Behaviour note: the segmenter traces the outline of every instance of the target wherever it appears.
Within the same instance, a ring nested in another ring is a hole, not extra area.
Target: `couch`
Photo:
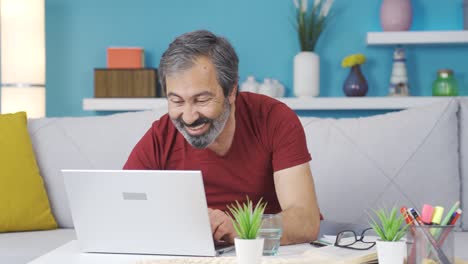
[[[315,181],[320,209],[325,219],[322,223],[321,234],[331,234],[346,228],[361,228],[367,225],[368,214],[373,208],[405,205],[420,208],[425,203],[449,207],[459,199],[467,214],[462,217],[456,237],[456,255],[468,260],[468,253],[462,249],[468,247],[468,101],[464,98],[448,98],[440,102],[421,107],[364,118],[329,119],[309,117],[300,117],[307,137],[308,146],[313,158],[310,164]],[[106,116],[29,119],[28,127],[37,161],[48,195],[53,213],[59,226],[58,230],[9,233],[0,234],[0,263],[25,263],[75,238],[72,221],[60,169],[121,169],[130,151],[154,120],[166,112],[165,108],[157,107],[151,111],[123,113]]]

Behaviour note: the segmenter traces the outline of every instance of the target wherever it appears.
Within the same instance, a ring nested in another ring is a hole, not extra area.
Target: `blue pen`
[[[449,222],[448,220],[447,225],[452,225],[452,222],[455,217],[456,217],[457,213],[456,210],[449,219]]]
[[[415,221],[418,225],[423,226],[425,225],[421,219],[418,212],[414,208],[410,208],[407,210],[409,210]]]

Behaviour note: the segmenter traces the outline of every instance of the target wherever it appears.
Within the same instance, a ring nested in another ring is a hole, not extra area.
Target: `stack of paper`
[[[324,246],[326,247],[317,248],[306,251],[303,255],[303,259],[314,260],[319,257],[325,260],[329,263],[343,263],[356,264],[365,263],[363,264],[377,263],[377,252],[375,247],[368,250],[358,250],[346,249],[338,247],[332,246]]]

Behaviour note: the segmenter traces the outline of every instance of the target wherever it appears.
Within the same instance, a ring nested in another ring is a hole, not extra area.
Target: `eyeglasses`
[[[373,232],[372,228],[364,229],[358,239],[358,237],[354,231],[350,230],[342,231],[337,235],[336,240],[334,245],[338,247],[351,249],[356,250],[367,250],[373,247],[376,243],[376,237],[372,236]]]

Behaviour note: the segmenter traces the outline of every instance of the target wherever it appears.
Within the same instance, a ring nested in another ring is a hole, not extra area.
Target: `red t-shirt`
[[[167,114],[154,122],[149,130],[136,145],[125,164],[124,169],[179,170],[201,170],[203,177],[208,206],[215,209],[226,210],[226,206],[236,201],[244,202],[247,194],[255,203],[262,197],[268,203],[265,213],[279,213],[281,209],[275,191],[273,172],[305,163],[312,159],[307,148],[304,130],[296,114],[285,104],[269,97],[252,93],[240,92],[236,100],[235,116],[236,124],[234,137],[231,147],[225,156],[219,156],[209,149],[197,149],[191,146],[178,131]]]

